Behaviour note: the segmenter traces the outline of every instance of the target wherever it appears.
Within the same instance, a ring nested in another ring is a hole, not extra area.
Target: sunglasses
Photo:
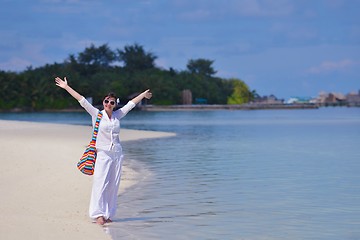
[[[105,105],[106,104],[110,103],[111,105],[115,105],[115,101],[110,101],[106,99],[104,101]]]

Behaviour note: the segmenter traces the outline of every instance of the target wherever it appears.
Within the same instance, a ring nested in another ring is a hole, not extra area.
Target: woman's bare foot
[[[104,225],[106,221],[105,221],[104,217],[100,216],[102,217],[98,217],[96,220],[96,223],[99,225]]]

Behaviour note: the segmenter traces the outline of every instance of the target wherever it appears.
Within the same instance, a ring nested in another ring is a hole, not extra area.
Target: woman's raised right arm
[[[84,97],[81,95],[73,89],[68,85],[66,77],[65,76],[63,81],[61,78],[57,77],[56,76],[55,81],[57,86],[59,86],[59,87],[64,89],[72,96],[77,100],[79,101]]]

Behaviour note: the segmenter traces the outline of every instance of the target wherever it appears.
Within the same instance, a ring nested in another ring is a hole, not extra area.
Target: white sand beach
[[[105,232],[103,228],[91,222],[88,216],[88,208],[90,197],[92,178],[79,172],[76,166],[77,161],[81,156],[83,151],[90,140],[92,131],[91,126],[84,126],[0,120],[0,144],[1,148],[0,169],[0,239],[88,239],[112,239]],[[130,130],[122,129],[120,135],[122,141],[172,136],[172,133]],[[122,181],[120,185],[120,192],[133,184],[132,175],[137,174],[127,167],[123,169]]]

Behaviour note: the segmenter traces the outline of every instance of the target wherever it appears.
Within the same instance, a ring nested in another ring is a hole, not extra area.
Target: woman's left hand
[[[144,92],[144,96],[146,99],[150,99],[152,96],[152,92],[151,94],[150,89],[149,89]]]

